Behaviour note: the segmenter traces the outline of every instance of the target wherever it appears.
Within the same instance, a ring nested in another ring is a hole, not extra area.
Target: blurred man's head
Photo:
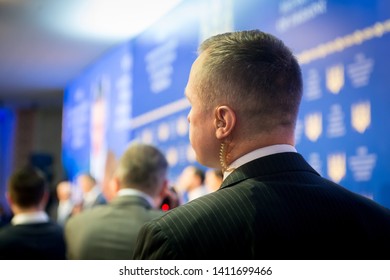
[[[57,197],[59,201],[66,201],[70,199],[71,195],[71,183],[68,181],[62,181],[58,183],[57,186],[56,193],[57,191]]]
[[[211,192],[215,191],[219,189],[223,181],[223,173],[221,169],[210,169],[208,170],[207,170],[205,178],[205,184],[207,187]]]
[[[203,170],[195,166],[187,166],[182,172],[180,175],[178,184],[179,184],[181,190],[186,191],[190,191],[195,189],[203,185],[204,183],[205,178],[205,174]]]
[[[11,207],[12,211],[16,214],[22,212],[28,212],[32,211],[43,210],[46,205],[48,197],[47,186],[46,180],[44,175],[39,169],[29,166],[21,169],[12,174],[9,180],[8,185],[7,197]]]
[[[162,152],[152,145],[134,143],[129,146],[122,156],[114,174],[114,182],[116,190],[127,188],[131,188],[139,190],[149,195],[154,198],[160,195],[162,191],[165,191],[167,187],[167,177],[168,163]]]
[[[81,189],[84,194],[85,194],[92,190],[95,185],[96,185],[96,181],[94,177],[91,175],[87,173],[82,173],[84,174],[80,174],[77,178],[77,182]]]

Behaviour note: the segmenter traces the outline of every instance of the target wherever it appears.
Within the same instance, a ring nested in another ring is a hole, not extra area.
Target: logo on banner
[[[371,74],[373,70],[375,63],[374,59],[368,58],[367,59],[363,53],[358,53],[355,57],[355,59],[353,63],[347,66],[347,72],[351,80],[353,86],[357,88],[365,86],[369,84],[370,80]]]
[[[335,104],[331,106],[330,111],[330,112],[327,119],[328,123],[327,132],[327,136],[331,138],[344,136],[346,132],[345,124],[344,122],[345,120],[343,111],[342,106],[341,104]]]
[[[142,131],[141,138],[141,142],[148,144],[154,143],[153,142],[154,137],[153,135],[153,131],[152,133],[151,129],[146,128]]]
[[[166,157],[168,162],[170,166],[174,166],[178,164],[179,158],[178,150],[174,147],[170,147],[166,152]]]
[[[313,113],[306,116],[305,119],[305,134],[309,140],[313,142],[317,141],[322,132],[322,116],[321,112],[316,112],[318,113]]]
[[[328,155],[327,159],[327,163],[328,175],[331,180],[337,183],[339,183],[341,180],[346,174],[346,158],[345,153],[336,153],[338,154],[334,154]]]
[[[360,133],[364,133],[365,131],[369,126],[371,122],[371,112],[370,103],[371,102],[368,101],[359,103],[355,104],[352,104],[351,109],[351,117],[352,127],[357,131]]]
[[[160,124],[158,128],[158,137],[159,141],[160,141],[164,142],[168,140],[170,136],[170,129],[168,123],[164,122]]]
[[[344,86],[344,66],[341,64],[330,67],[330,68],[327,69],[326,74],[326,85],[329,91],[334,94],[338,94],[343,86]]]
[[[350,157],[349,162],[350,169],[352,170],[353,176],[355,180],[355,181],[359,182],[360,181],[367,181],[371,180],[372,176],[373,169],[375,168],[377,160],[377,154],[368,152],[368,148],[366,146],[362,146],[357,148],[357,152],[356,155]]]

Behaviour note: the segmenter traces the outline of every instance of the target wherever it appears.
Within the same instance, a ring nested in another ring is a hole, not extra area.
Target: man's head
[[[180,187],[180,189],[186,191],[190,191],[195,189],[203,185],[204,184],[205,176],[205,172],[201,169],[195,166],[187,166],[182,172],[179,178],[179,182],[178,183]]]
[[[8,200],[11,206],[12,211],[16,214],[23,212],[42,210],[46,205],[48,196],[46,179],[41,171],[33,167],[28,166],[21,169],[12,174],[8,182],[8,189],[7,194]]]
[[[244,154],[254,149],[275,144],[294,144],[294,130],[302,93],[302,80],[299,64],[289,49],[278,39],[271,35],[257,30],[252,31],[232,32],[213,36],[202,43],[199,49],[199,56],[192,66],[188,83],[186,89],[186,94],[192,106],[188,119],[190,123],[190,141],[196,153],[198,161],[204,165],[220,169],[219,155],[221,143],[228,147],[222,151],[226,155],[227,165]]]
[[[114,173],[114,178],[113,182],[116,190],[127,188],[131,188],[139,190],[155,198],[162,194],[160,193],[167,190],[167,177],[168,163],[164,155],[156,147],[146,144],[133,143],[128,147],[122,156]]]
[[[59,201],[66,201],[70,199],[71,197],[71,183],[68,181],[62,181],[57,184],[56,192]]]
[[[90,191],[95,187],[96,183],[96,181],[94,177],[88,173],[81,173],[77,178],[77,182],[81,189],[84,194],[88,193]]]
[[[205,183],[207,187],[208,187],[210,191],[215,191],[219,189],[223,181],[223,174],[221,169],[208,169],[205,175]]]

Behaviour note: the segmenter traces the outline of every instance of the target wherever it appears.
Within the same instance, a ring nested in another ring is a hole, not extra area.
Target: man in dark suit
[[[175,209],[158,219],[146,224],[140,232],[134,257],[140,259],[357,259],[388,258],[390,246],[390,211],[371,200],[350,191],[321,177],[294,148],[294,132],[302,91],[302,81],[300,67],[290,50],[278,38],[257,30],[227,33],[214,36],[202,43],[199,56],[192,66],[185,94],[191,104],[188,120],[190,124],[190,141],[200,163],[213,168],[223,167],[224,180],[219,190]]]
[[[48,216],[44,211],[48,198],[48,192],[45,180],[41,172],[36,169],[31,167],[27,167],[16,172],[11,176],[8,186],[7,198],[14,216],[11,221],[11,224],[0,229],[0,259],[23,259],[27,260],[34,259],[45,260],[54,259],[56,260],[65,259],[65,243],[62,228],[54,222],[49,220]]]
[[[132,258],[133,252],[138,231],[145,222],[162,215],[162,210],[156,210],[167,193],[167,172],[168,164],[163,154],[156,148],[150,145],[140,144],[133,144],[124,153],[114,174],[111,184],[117,194],[115,198],[106,205],[101,205],[84,211],[77,215],[71,217],[66,224],[65,231],[69,259],[107,259],[116,260]]]

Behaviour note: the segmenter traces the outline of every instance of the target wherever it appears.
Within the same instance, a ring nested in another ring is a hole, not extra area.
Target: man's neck
[[[225,179],[233,170],[250,161],[254,160],[258,158],[263,157],[274,154],[288,152],[297,152],[294,146],[286,144],[278,144],[257,149],[246,154],[237,159],[229,165],[229,170],[225,171],[224,174],[223,178]]]
[[[282,129],[282,128],[268,133],[264,133],[256,135],[246,135],[242,134],[239,138],[233,137],[237,141],[232,141],[228,146],[226,151],[229,155],[228,161],[227,163],[228,165],[245,155],[253,151],[263,148],[276,145],[286,145],[295,146],[294,131],[289,129]]]
[[[16,205],[12,205],[11,208],[11,209],[14,214],[14,215],[23,214],[35,213],[38,212],[43,211],[43,208],[38,206],[38,207],[36,206],[27,208],[23,208]]]

